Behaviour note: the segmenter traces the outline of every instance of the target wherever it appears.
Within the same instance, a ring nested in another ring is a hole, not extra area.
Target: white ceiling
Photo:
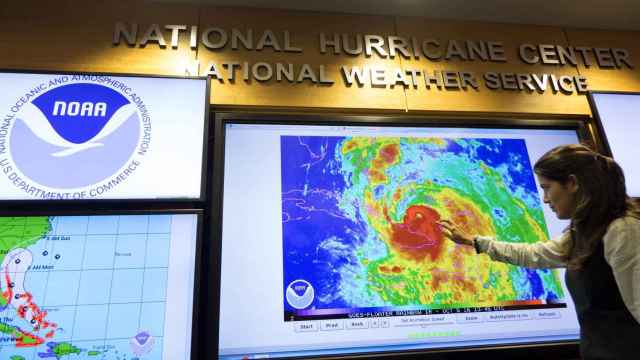
[[[172,3],[196,3],[213,5],[304,10],[312,11],[388,15],[418,16],[439,19],[473,20],[480,21],[561,26],[577,28],[591,28],[619,30],[640,30],[640,0],[467,0],[321,0],[317,1],[303,0],[152,0],[152,1]]]

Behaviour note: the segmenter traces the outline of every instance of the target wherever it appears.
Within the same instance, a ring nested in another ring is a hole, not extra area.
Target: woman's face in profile
[[[574,176],[571,176],[569,180],[565,183],[549,179],[540,175],[536,175],[539,183],[543,191],[544,195],[543,199],[544,203],[548,204],[551,209],[559,219],[571,219],[576,207],[575,193],[576,193],[578,187]]]

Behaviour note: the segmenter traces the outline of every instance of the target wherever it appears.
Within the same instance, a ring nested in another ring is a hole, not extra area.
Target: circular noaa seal
[[[304,280],[296,280],[291,282],[288,286],[286,290],[286,297],[287,303],[291,306],[296,309],[303,309],[309,306],[313,301],[315,297],[314,289],[310,283]]]
[[[107,76],[87,75],[65,75],[55,77],[46,82],[34,83],[29,92],[18,98],[0,126],[3,130],[6,125],[6,146],[9,156],[0,160],[0,167],[11,183],[33,197],[47,199],[89,198],[102,196],[122,183],[139,167],[141,160],[148,150],[151,137],[151,120],[145,104],[132,88],[122,81]]]

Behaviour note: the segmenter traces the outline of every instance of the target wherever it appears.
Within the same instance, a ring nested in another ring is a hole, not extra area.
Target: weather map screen
[[[207,95],[207,79],[118,76],[85,74],[44,74],[0,72],[0,200],[82,200],[105,199],[196,199],[201,197],[203,153]]]
[[[156,214],[158,215],[0,217],[0,358],[15,360],[54,359],[95,359],[112,360],[155,359],[190,359],[195,258],[198,216],[194,214]]]
[[[627,191],[630,196],[640,198],[640,166],[638,160],[640,153],[636,144],[637,138],[637,134],[640,134],[640,119],[638,119],[638,114],[640,110],[640,94],[608,93],[592,93],[594,106],[597,111],[599,121],[603,129],[612,154],[615,160],[620,164],[625,174]]]
[[[226,123],[225,140],[219,355],[225,358],[343,354],[571,340],[576,340],[579,330],[572,302],[564,284],[564,271],[557,269],[528,269],[493,261],[486,255],[476,255],[473,248],[455,244],[444,237],[436,221],[449,218],[470,233],[494,237],[501,241],[531,244],[561,233],[567,224],[559,220],[544,206],[531,164],[553,146],[578,142],[576,130],[550,129],[506,129],[262,124]]]

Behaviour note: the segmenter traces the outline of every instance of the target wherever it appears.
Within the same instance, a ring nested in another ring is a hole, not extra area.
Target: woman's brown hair
[[[630,200],[626,192],[625,178],[622,168],[612,159],[602,155],[581,144],[574,144],[557,147],[544,154],[534,165],[535,173],[546,178],[566,184],[571,175],[575,176],[578,186],[576,197],[576,207],[571,222],[571,227],[573,234],[568,266],[571,269],[579,269],[600,244],[611,222],[618,218],[628,215],[640,218],[640,208]]]

